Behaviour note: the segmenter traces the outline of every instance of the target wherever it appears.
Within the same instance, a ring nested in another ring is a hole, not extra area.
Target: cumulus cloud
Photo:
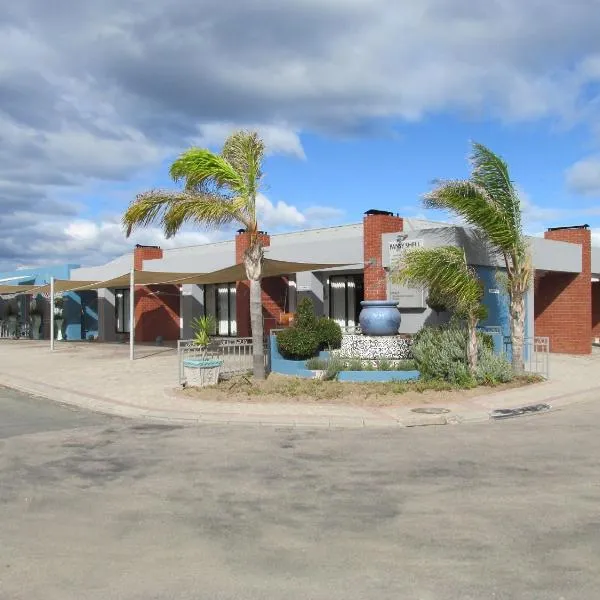
[[[48,259],[62,259],[74,242],[64,238],[67,227],[88,217],[85,208],[63,200],[100,183],[122,182],[160,167],[164,161],[191,143],[218,144],[234,126],[259,128],[270,151],[304,158],[301,134],[307,132],[336,135],[367,135],[389,119],[419,120],[431,114],[451,111],[512,121],[547,118],[572,123],[597,118],[594,94],[600,80],[600,12],[597,0],[544,4],[537,1],[503,0],[485,3],[462,0],[426,0],[402,3],[395,0],[298,0],[257,2],[210,0],[97,0],[93,2],[22,0],[3,5],[0,27],[0,212],[12,215],[0,221],[0,259],[6,262],[29,260],[29,248],[21,240],[39,232],[40,215],[52,215],[57,225],[46,227]],[[310,214],[279,201],[265,211],[274,226],[300,226],[313,220]],[[587,193],[598,187],[589,166],[574,166],[571,183]],[[103,232],[104,219],[94,223]],[[9,220],[22,228],[11,230]]]
[[[572,191],[585,196],[600,198],[600,155],[594,155],[577,162],[568,169],[566,175],[567,184]]]

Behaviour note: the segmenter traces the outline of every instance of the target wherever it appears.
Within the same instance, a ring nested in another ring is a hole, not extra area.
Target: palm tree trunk
[[[519,289],[515,290],[513,289],[510,295],[511,331],[512,368],[516,374],[520,374],[524,372],[524,358],[523,354],[524,344],[525,314],[525,294]]]
[[[470,373],[474,374],[477,366],[478,356],[477,331],[476,329],[478,320],[474,317],[467,317],[467,331],[468,335],[467,348],[467,360]]]
[[[261,290],[262,261],[264,254],[261,246],[259,240],[255,240],[246,251],[244,255],[244,263],[247,275],[250,281],[250,314],[252,334],[253,350],[253,373],[255,378],[260,379],[265,379],[266,375],[265,369],[264,346],[264,339]]]

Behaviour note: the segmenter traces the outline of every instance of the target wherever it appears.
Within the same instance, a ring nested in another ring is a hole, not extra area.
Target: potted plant
[[[28,312],[30,321],[32,338],[35,340],[40,340],[41,336],[40,332],[42,321],[43,313],[41,305],[37,299],[33,299],[30,303]]]
[[[57,296],[54,301],[54,312],[55,328],[56,338],[59,342],[63,340],[63,334],[62,332],[64,320],[64,298],[61,296]]]
[[[215,327],[215,322],[213,316],[205,316],[192,319],[191,326],[194,332],[194,340],[195,344],[200,350],[200,356],[197,358],[188,358],[183,360],[184,374],[187,384],[201,387],[217,384],[223,362],[219,357],[211,357],[207,356],[207,352],[210,341],[210,337]]]
[[[16,306],[13,300],[10,300],[5,303],[4,312],[4,317],[7,322],[8,329],[8,333],[10,337],[17,337],[17,327],[18,311]]]

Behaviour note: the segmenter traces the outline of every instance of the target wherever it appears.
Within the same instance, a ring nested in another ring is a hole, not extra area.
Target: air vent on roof
[[[378,215],[393,216],[393,212],[375,209],[368,209],[364,214],[369,216],[374,215]]]

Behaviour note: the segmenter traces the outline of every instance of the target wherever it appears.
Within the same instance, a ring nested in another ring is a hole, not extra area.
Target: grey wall
[[[317,315],[326,315],[328,310],[328,301],[325,302],[326,295],[323,282],[325,275],[318,273],[305,272],[296,274],[296,286],[297,304],[305,297],[311,298]]]
[[[201,273],[210,272],[231,266],[235,263],[235,241],[227,241],[218,243],[163,250],[163,259],[145,261],[144,270],[163,272],[194,272]]]
[[[600,274],[600,247],[592,247],[591,252],[591,272],[597,276]]]
[[[424,247],[431,248],[449,245],[464,247],[469,264],[485,266],[502,267],[504,263],[502,257],[492,252],[486,242],[473,230],[468,228],[451,226],[405,232],[400,235],[407,240],[416,239],[423,239]],[[581,272],[581,250],[580,245],[534,237],[528,237],[531,250],[534,268],[539,270],[573,272]],[[382,235],[382,263],[384,267],[390,267],[389,243],[396,240],[399,235],[394,233]],[[600,268],[600,253],[598,256]]]
[[[109,342],[116,341],[117,335],[115,330],[116,326],[115,307],[115,297],[114,290],[104,288],[98,290],[98,336],[99,340]]]
[[[91,267],[84,267],[70,270],[70,280],[89,281],[104,281],[129,273],[133,265],[133,254],[129,253],[118,258],[103,265]]]
[[[191,320],[201,315],[203,311],[203,306],[204,300],[203,295],[203,287],[196,285],[182,285],[181,306],[181,310],[180,315],[182,324],[180,334],[181,339],[193,339],[194,333],[191,327]]]

